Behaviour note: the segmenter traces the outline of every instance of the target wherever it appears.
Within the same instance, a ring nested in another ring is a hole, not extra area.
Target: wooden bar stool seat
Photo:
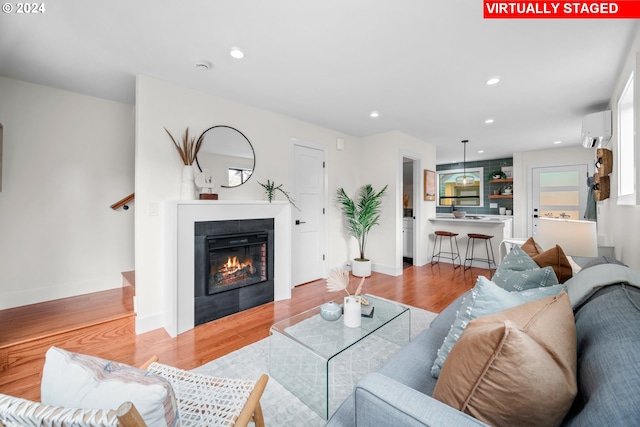
[[[435,264],[439,262],[440,258],[451,259],[455,269],[461,266],[461,261],[457,239],[458,233],[453,233],[453,232],[438,230],[440,231],[435,231],[434,247],[433,247],[431,264]],[[450,246],[450,251],[442,251],[442,238],[449,238]],[[438,245],[438,251],[436,254],[436,245]],[[456,264],[455,259],[459,260],[457,266]],[[454,241],[455,243],[455,249],[454,246]]]
[[[476,233],[467,233],[468,238],[467,247],[465,253],[465,263],[464,261],[465,270],[471,268],[473,261],[486,262],[488,265],[488,269],[492,271],[492,264],[494,270],[497,266],[493,252],[492,244],[491,240],[494,236],[484,234]],[[476,240],[484,241],[487,257],[485,258],[478,258],[474,257],[474,249]],[[467,261],[469,261],[469,265],[467,267]],[[469,251],[471,252],[470,257],[469,255]]]

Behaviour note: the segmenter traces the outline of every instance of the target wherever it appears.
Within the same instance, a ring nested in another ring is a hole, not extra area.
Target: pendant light
[[[474,185],[475,181],[474,176],[466,174],[466,144],[470,141],[466,140],[461,140],[464,148],[463,167],[463,175],[456,178],[456,186],[470,186]]]

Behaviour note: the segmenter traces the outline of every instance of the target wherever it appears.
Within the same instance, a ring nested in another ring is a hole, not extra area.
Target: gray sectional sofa
[[[562,425],[571,426],[623,426],[640,425],[640,322],[640,273],[602,257],[597,259],[581,259],[577,262],[583,265],[582,270],[565,283],[575,316],[577,347],[577,377],[578,393]],[[367,375],[358,384],[354,391],[327,422],[327,426],[469,426],[486,424],[431,397],[437,381],[430,373],[438,352],[455,319],[464,294],[438,315],[429,327],[395,355],[378,371]]]

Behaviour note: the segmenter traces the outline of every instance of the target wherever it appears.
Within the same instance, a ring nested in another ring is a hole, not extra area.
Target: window
[[[456,178],[463,175],[463,169],[438,171],[437,196],[438,206],[480,207],[483,207],[484,181],[483,183],[484,170],[481,166],[480,168],[466,168],[465,175],[474,177],[474,181],[473,185],[465,186],[460,185],[456,182]]]
[[[635,204],[636,183],[635,162],[635,146],[634,148],[635,136],[634,103],[634,74],[632,73],[618,101],[618,142],[617,153],[618,175],[618,204]]]
[[[248,180],[252,173],[252,169],[245,169],[228,167],[228,186],[231,187],[237,186],[243,184],[247,180]]]

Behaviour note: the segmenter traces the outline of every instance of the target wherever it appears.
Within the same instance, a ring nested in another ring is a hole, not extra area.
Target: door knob
[[[298,220],[296,220],[295,223],[295,225],[298,225],[306,223],[306,222]]]

